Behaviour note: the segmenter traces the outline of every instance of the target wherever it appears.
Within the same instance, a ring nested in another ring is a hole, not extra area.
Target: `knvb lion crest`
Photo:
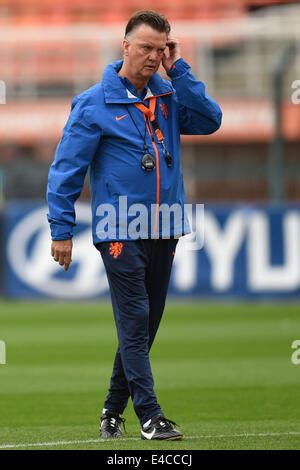
[[[111,256],[115,259],[116,259],[121,255],[123,248],[123,243],[121,242],[110,242],[109,248],[109,252]]]
[[[168,105],[164,104],[160,104],[160,109],[163,115],[166,120],[169,118],[169,109]]]

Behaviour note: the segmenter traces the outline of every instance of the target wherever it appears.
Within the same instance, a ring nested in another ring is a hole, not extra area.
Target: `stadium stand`
[[[144,7],[139,0],[110,0],[110,2],[95,0],[60,0],[58,3],[51,0],[44,0],[41,2],[38,0],[28,0],[25,2],[21,0],[0,0],[0,13],[2,18],[6,21],[10,21],[16,23],[39,23],[43,21],[47,23],[64,24],[78,22],[113,22],[125,21],[133,11]],[[173,0],[151,0],[151,8],[165,13],[173,20],[178,20],[191,19],[195,20],[217,19],[227,17],[238,17],[244,15],[249,11],[264,7],[264,6],[295,3],[289,0],[284,1],[279,0]]]
[[[184,57],[191,64],[196,75],[206,82],[208,91],[220,101],[224,112],[223,128],[217,133],[210,137],[183,138],[183,154],[189,200],[234,200],[263,201],[269,198],[267,179],[270,143],[273,135],[272,74],[277,53],[290,43],[295,43],[299,49],[299,32],[300,8],[295,2],[275,0],[205,0],[151,0],[151,8],[165,13],[173,23],[174,33],[180,38]],[[100,80],[105,64],[121,56],[120,40],[128,16],[142,4],[134,0],[127,1],[63,0],[59,2],[30,0],[0,0],[0,78],[7,84],[7,104],[0,109],[0,159],[4,184],[4,197],[9,198],[18,196],[24,184],[24,197],[43,197],[45,177],[69,109],[71,97]],[[292,201],[300,198],[299,167],[300,116],[298,107],[290,102],[292,81],[300,75],[299,53],[287,73],[284,84],[285,114],[284,126],[286,170],[286,197]],[[16,170],[20,161],[24,171],[32,175],[37,167],[34,186],[29,184],[30,178]]]

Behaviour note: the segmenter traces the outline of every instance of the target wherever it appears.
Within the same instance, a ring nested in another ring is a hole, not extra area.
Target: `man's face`
[[[151,77],[158,69],[162,60],[167,41],[167,34],[164,32],[159,32],[153,29],[149,26],[145,24],[142,24],[131,32],[128,38],[124,40],[123,45],[126,61],[126,65],[130,71],[131,75],[144,80],[149,80]]]

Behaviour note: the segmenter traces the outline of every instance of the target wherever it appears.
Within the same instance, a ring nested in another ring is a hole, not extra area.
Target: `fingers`
[[[169,49],[170,50],[174,49],[178,43],[176,41],[172,40],[171,40],[167,42],[167,46]]]
[[[60,266],[63,266],[65,271],[67,271],[72,261],[72,242],[70,241],[63,242],[65,241],[57,242],[57,241],[52,243],[51,250],[51,254],[54,260],[54,261],[58,262]]]
[[[171,69],[173,65],[181,56],[180,43],[178,39],[171,37],[170,37],[166,43],[167,47],[162,59],[162,64],[165,69],[167,72]]]
[[[67,271],[72,261],[71,256],[71,252],[69,251],[60,251],[56,250],[53,257],[54,261],[58,262],[60,266],[63,266],[65,271]]]
[[[65,256],[66,256],[65,252],[60,252],[58,258],[58,263],[62,266],[64,266]]]
[[[180,44],[178,39],[172,37],[171,39],[170,37],[166,44],[170,51],[174,49],[179,47],[179,43]]]
[[[60,254],[58,250],[54,250],[53,253],[53,257],[54,261],[58,262],[59,260],[59,258]]]
[[[64,261],[64,270],[66,271],[68,270],[70,265],[72,261],[71,256],[71,252],[67,252],[69,253],[66,253]]]

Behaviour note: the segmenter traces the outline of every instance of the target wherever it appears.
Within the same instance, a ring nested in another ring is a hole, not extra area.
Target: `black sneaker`
[[[159,415],[154,417],[146,422],[142,427],[141,432],[141,438],[149,440],[180,440],[183,438],[183,434],[174,427],[176,423],[164,417]]]
[[[101,416],[100,421],[100,434],[102,438],[120,438],[124,435],[123,434],[121,430],[121,425],[122,423],[125,430],[125,419],[120,417],[118,413],[110,412],[111,411],[107,411]]]

